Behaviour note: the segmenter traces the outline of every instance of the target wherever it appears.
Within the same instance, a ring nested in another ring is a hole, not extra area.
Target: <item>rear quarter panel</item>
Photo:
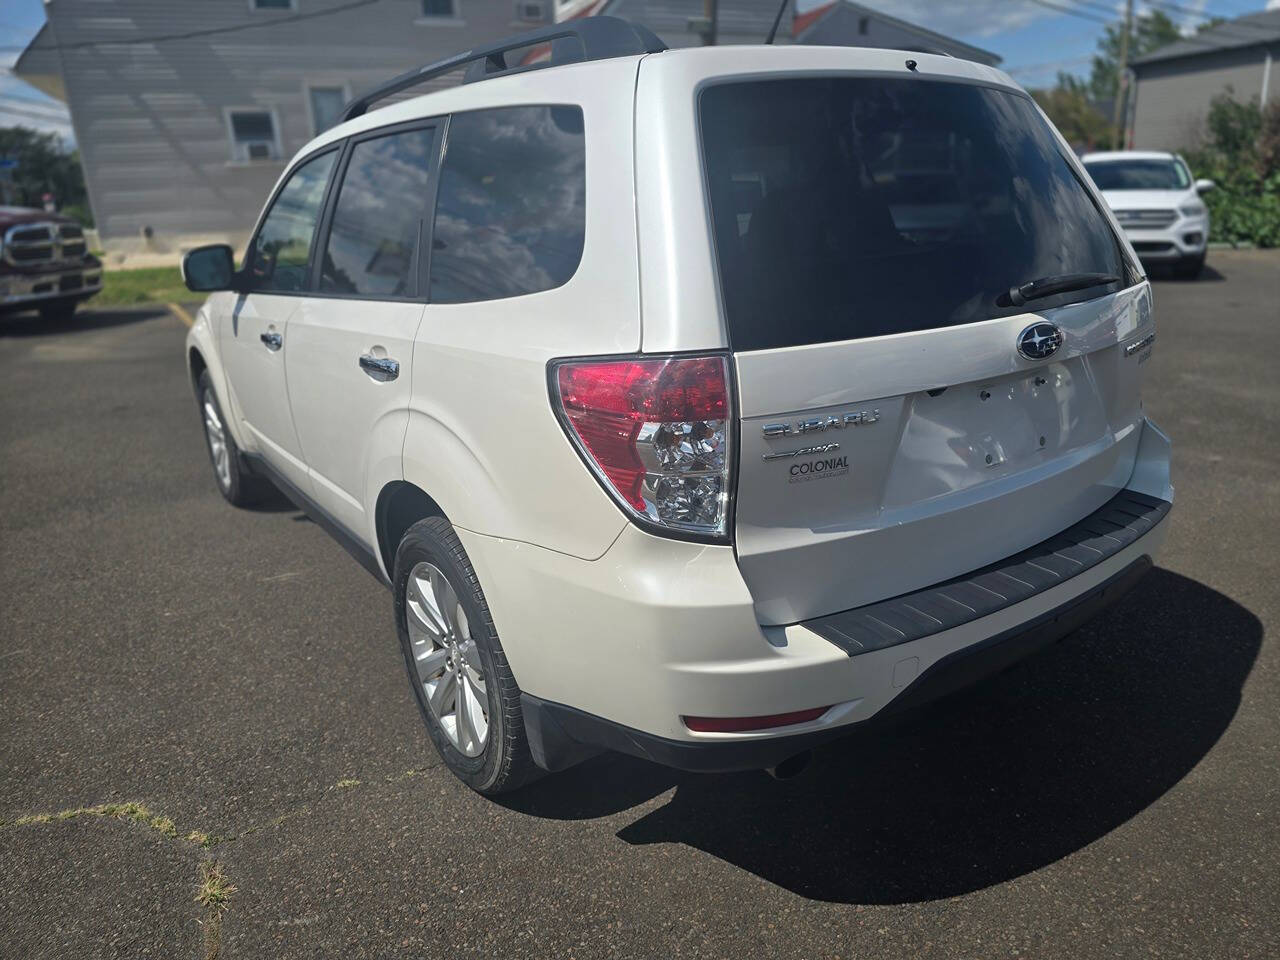
[[[450,111],[528,104],[577,104],[584,110],[586,213],[584,249],[576,274],[562,287],[530,295],[478,303],[428,305],[415,344],[412,399],[404,448],[404,478],[431,494],[455,525],[476,533],[534,544],[585,559],[600,558],[627,522],[582,462],[553,414],[547,384],[548,361],[558,357],[630,353],[640,349],[640,323],[632,139],[632,112],[637,58],[584,64],[493,80],[459,89],[451,98]]]

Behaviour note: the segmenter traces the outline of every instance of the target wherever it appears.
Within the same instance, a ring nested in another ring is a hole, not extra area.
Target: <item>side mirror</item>
[[[230,246],[225,244],[215,244],[192,249],[184,255],[181,268],[184,281],[189,290],[196,292],[208,292],[235,289],[235,273],[233,252]]]
[[[1198,194],[1202,195],[1211,191],[1216,188],[1215,182],[1209,179],[1200,179],[1195,181],[1194,188]]]

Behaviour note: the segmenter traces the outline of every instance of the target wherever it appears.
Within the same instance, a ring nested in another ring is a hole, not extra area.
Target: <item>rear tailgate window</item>
[[[754,350],[855,339],[957,325],[1026,312],[1006,299],[1010,287],[1048,276],[1085,272],[1125,276],[1119,243],[1032,103],[1021,95],[983,86],[923,79],[846,76],[773,79],[715,84],[702,92],[699,106],[704,158],[728,334],[734,351]],[[1091,299],[1120,289],[1119,282],[1037,300],[1036,310]]]

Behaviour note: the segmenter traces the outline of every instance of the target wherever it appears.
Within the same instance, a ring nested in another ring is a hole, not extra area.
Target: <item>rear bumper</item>
[[[523,693],[522,707],[533,756],[540,766],[551,771],[564,769],[601,750],[613,750],[679,769],[700,772],[724,772],[772,767],[802,751],[868,728],[997,673],[1067,636],[1126,595],[1152,567],[1152,558],[1143,554],[1098,585],[1026,623],[961,648],[935,662],[870,719],[855,723],[763,738],[699,742],[673,740],[623,726],[576,709]]]
[[[766,766],[811,743],[839,736],[901,702],[907,704],[980,669],[947,665],[962,652],[1000,647],[969,665],[1017,658],[1060,636],[1116,598],[1151,561],[1165,538],[1171,494],[1168,439],[1150,423],[1143,423],[1133,470],[1122,496],[1140,499],[1154,512],[1086,562],[1063,565],[1045,558],[1046,571],[1016,574],[996,603],[957,593],[971,617],[944,617],[935,605],[931,630],[913,632],[903,626],[879,644],[846,618],[881,605],[785,626],[762,626],[731,547],[669,541],[628,526],[601,559],[586,561],[522,543],[457,531],[482,581],[510,665],[527,699],[527,727],[536,758],[550,768],[559,768],[600,749],[617,749],[690,769],[718,770]],[[690,731],[681,717],[762,717],[826,707],[816,719],[791,726],[732,733]],[[1081,542],[1118,527],[1088,531],[1065,550],[1069,557],[1089,548]],[[994,599],[991,568],[968,575]],[[1004,561],[1010,565],[1028,562],[1027,550]],[[1124,506],[1115,500],[1098,513]]]
[[[20,309],[39,306],[44,303],[65,299],[87,299],[100,291],[102,284],[102,269],[99,265],[62,269],[45,273],[16,273],[0,274],[0,309]]]

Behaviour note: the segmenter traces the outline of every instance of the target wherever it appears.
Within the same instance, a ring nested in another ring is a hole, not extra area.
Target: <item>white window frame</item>
[[[265,13],[278,12],[286,9],[279,7],[258,7],[259,0],[247,0],[248,5],[251,13]],[[289,0],[287,10],[292,11],[297,11],[297,0]]]
[[[279,118],[275,108],[255,105],[224,106],[224,119],[230,151],[229,166],[259,166],[269,164],[283,164],[286,160],[283,149]],[[271,118],[275,156],[264,159],[255,159],[239,156],[239,143],[236,138],[232,119],[233,115],[244,113],[268,114]]]
[[[461,0],[451,0],[452,10],[452,15],[428,15],[423,12],[423,0],[414,0],[419,14],[413,22],[418,26],[438,26],[461,27],[465,26],[465,21],[462,16],[461,7]]]
[[[323,77],[309,77],[304,79],[302,86],[303,94],[311,137],[320,136],[316,128],[316,119],[314,115],[311,93],[312,88],[336,88],[341,89],[343,93],[344,103],[350,103],[352,97],[350,84],[346,79],[338,78],[327,79]]]

